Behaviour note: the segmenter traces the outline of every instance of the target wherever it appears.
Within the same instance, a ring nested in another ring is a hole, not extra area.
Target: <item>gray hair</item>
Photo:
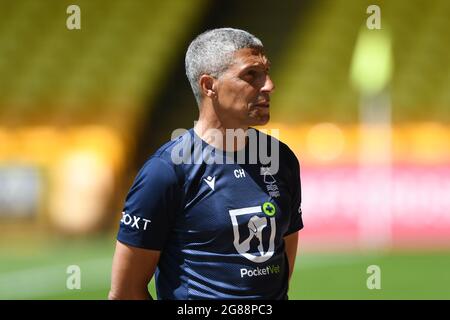
[[[233,60],[233,55],[235,51],[245,48],[263,48],[262,42],[255,36],[243,30],[230,28],[219,28],[217,29],[209,30],[197,36],[190,44],[186,53],[185,60],[185,64],[186,74],[192,88],[194,95],[199,106],[201,101],[201,93],[198,81],[201,75],[207,74],[218,77],[230,66]]]

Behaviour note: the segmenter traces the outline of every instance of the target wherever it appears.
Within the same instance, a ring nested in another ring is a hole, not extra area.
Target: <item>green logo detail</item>
[[[266,215],[270,216],[274,216],[276,212],[276,209],[274,205],[270,202],[265,202],[262,206],[263,211]]]

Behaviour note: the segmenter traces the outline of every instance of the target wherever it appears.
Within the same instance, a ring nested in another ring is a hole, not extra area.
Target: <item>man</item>
[[[186,55],[186,72],[199,107],[199,118],[193,128],[161,147],[143,166],[127,196],[119,231],[113,263],[110,299],[151,299],[147,287],[155,272],[158,299],[287,299],[288,283],[293,270],[297,250],[298,232],[302,227],[299,168],[297,159],[288,146],[250,127],[265,124],[269,121],[270,99],[274,86],[269,76],[269,62],[264,53],[261,41],[246,31],[228,28],[206,31],[191,42]],[[258,159],[252,162],[251,157],[260,152],[268,140],[272,163],[279,161],[278,169],[269,168]],[[245,132],[230,137],[230,132]],[[250,131],[259,139],[251,139]],[[236,157],[244,161],[236,163]]]

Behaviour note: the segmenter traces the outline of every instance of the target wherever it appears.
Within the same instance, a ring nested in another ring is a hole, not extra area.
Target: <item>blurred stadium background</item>
[[[432,0],[351,1],[345,0],[240,1],[172,0],[161,1],[117,0],[22,0],[14,1],[0,0],[0,299],[103,299],[107,296],[114,243],[124,197],[137,171],[148,156],[178,128],[190,128],[197,116],[195,102],[184,74],[184,54],[190,40],[205,29],[228,26],[246,29],[262,39],[272,62],[272,73],[277,89],[273,97],[271,128],[279,128],[281,140],[287,143],[300,158],[303,192],[303,211],[305,227],[300,236],[300,251],[290,291],[290,299],[450,299],[450,0]],[[381,8],[381,30],[366,29],[367,7],[373,3]],[[73,3],[81,8],[81,30],[68,30],[66,9]],[[81,269],[81,290],[67,290],[68,265],[78,265]],[[381,268],[381,290],[369,290],[366,284],[370,264]]]

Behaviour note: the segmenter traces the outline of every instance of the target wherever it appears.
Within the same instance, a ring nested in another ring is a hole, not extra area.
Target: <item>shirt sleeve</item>
[[[291,167],[292,167],[292,180],[291,184],[292,188],[291,195],[292,200],[291,205],[291,214],[289,227],[285,235],[286,236],[302,229],[303,227],[302,211],[301,206],[301,191],[300,168],[299,163],[297,159],[292,152],[293,159]]]
[[[155,250],[162,250],[171,228],[176,212],[179,207],[181,194],[177,177],[173,168],[168,162],[158,157],[151,157],[146,163],[139,172],[126,198],[117,238],[120,242],[137,247]]]

